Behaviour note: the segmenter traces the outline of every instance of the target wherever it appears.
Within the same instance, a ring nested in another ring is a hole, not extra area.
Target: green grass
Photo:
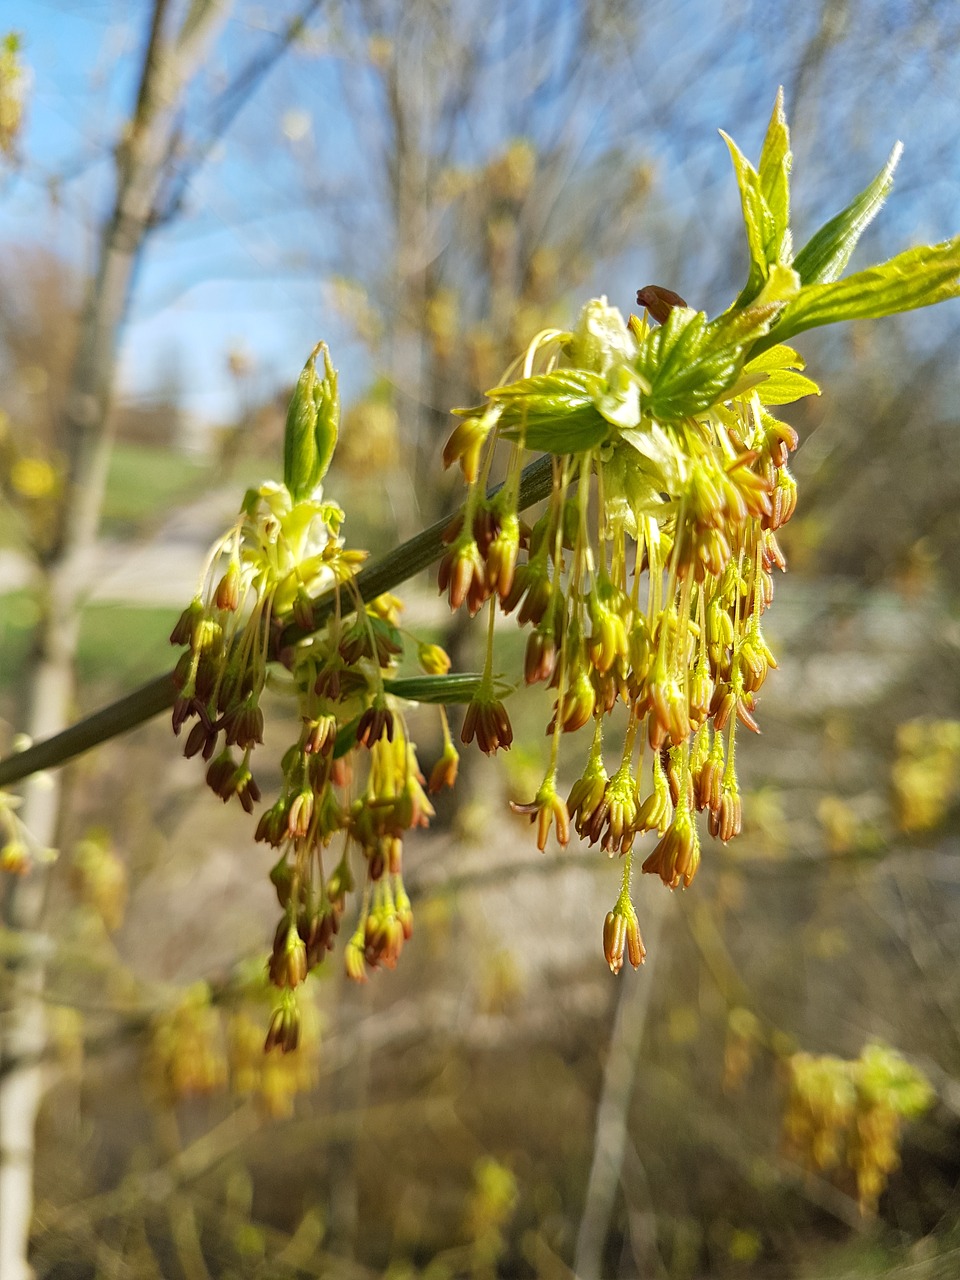
[[[110,603],[92,605],[85,610],[82,618],[77,671],[79,690],[86,711],[105,699],[128,690],[173,667],[179,653],[169,645],[169,635],[178,612],[168,607],[147,607]],[[37,613],[31,592],[17,591],[0,597],[0,687],[4,692],[15,690],[21,678]]]
[[[82,691],[87,685],[103,687],[106,683],[119,691],[134,687],[173,667],[181,651],[170,646],[169,636],[179,612],[176,608],[109,603],[89,606],[83,613],[78,660],[78,680]]]
[[[103,514],[105,526],[139,527],[161,517],[177,504],[201,492],[210,477],[209,465],[167,449],[122,442],[113,447]]]

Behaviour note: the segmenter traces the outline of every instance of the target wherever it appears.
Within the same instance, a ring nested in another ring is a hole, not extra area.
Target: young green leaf
[[[676,307],[661,327],[648,334],[637,355],[635,367],[652,389],[643,407],[656,419],[664,421],[692,416],[709,408],[735,385],[739,377],[747,350],[769,327],[779,305],[772,304],[728,311],[708,324],[704,313]]]
[[[774,221],[763,194],[760,175],[743,154],[731,137],[721,130],[721,135],[726,143],[733,161],[740,193],[750,261],[748,280],[736,302],[735,307],[744,307],[761,291],[767,275],[768,247],[777,238]]]
[[[818,384],[800,373],[789,370],[781,370],[772,374],[754,389],[763,406],[777,406],[792,403],[807,396],[821,394]]]
[[[744,375],[761,375],[762,379],[754,388],[762,404],[766,406],[787,404],[809,395],[820,395],[820,389],[816,383],[801,373],[805,366],[803,358],[789,346],[778,344],[749,361],[744,367]]]
[[[759,167],[760,191],[772,220],[773,238],[766,246],[768,262],[789,263],[792,255],[792,245],[789,227],[789,177],[793,159],[790,147],[789,130],[783,108],[784,95],[782,85],[778,91],[771,118],[761,152]]]
[[[916,247],[905,251],[886,262],[834,282],[811,285],[803,288],[797,297],[786,304],[771,331],[759,340],[755,349],[757,354],[768,346],[808,329],[848,320],[878,318],[927,306],[960,295],[960,235],[937,245]]]
[[[826,283],[836,280],[843,272],[860,236],[882,207],[893,185],[893,174],[903,150],[902,143],[897,142],[884,166],[864,191],[849,205],[820,229],[796,256],[793,265],[803,284]]]
[[[651,423],[644,429],[627,429],[604,463],[602,469],[604,491],[605,516],[612,526],[620,526],[631,536],[637,536],[640,522],[645,515],[661,516],[665,508],[664,490],[676,490],[682,480],[676,471],[677,449],[657,423]]]
[[[606,375],[613,364],[629,358],[635,352],[635,343],[619,310],[611,306],[603,299],[592,299],[583,307],[573,331],[567,335],[559,335],[571,366]]]
[[[771,347],[749,360],[744,367],[744,373],[770,373],[783,369],[793,369],[801,371],[806,367],[805,359],[793,348],[785,344],[778,344]]]

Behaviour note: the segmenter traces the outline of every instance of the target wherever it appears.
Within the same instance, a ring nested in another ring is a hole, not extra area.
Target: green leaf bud
[[[329,466],[338,439],[340,408],[336,371],[332,365],[326,344],[321,342],[314,348],[301,373],[289,405],[284,437],[284,482],[295,502],[310,497],[322,480]],[[319,376],[316,366],[317,356],[323,352],[324,374]]]

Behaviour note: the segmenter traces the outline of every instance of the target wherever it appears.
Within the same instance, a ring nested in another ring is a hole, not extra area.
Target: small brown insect
[[[648,285],[637,291],[637,303],[645,308],[656,322],[662,323],[666,320],[671,310],[677,307],[687,307],[687,302],[675,292],[665,287],[656,285]]]

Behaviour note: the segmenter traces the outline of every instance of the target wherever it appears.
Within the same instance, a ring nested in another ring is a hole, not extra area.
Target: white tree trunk
[[[137,264],[150,229],[160,185],[170,159],[176,109],[228,7],[228,0],[193,0],[179,32],[171,36],[165,30],[169,0],[154,0],[137,102],[117,152],[117,190],[114,210],[102,236],[97,266],[81,322],[78,346],[65,403],[65,434],[69,451],[64,516],[56,549],[44,568],[43,599],[33,658],[24,679],[24,729],[31,738],[44,738],[63,729],[71,720],[79,613],[89,586],[89,565],[98,531],[112,440],[108,423],[121,334],[133,288]],[[29,1280],[28,1248],[33,1206],[34,1132],[43,1093],[47,1040],[43,1005],[46,952],[41,930],[49,871],[43,864],[9,887],[4,904],[4,923],[17,949],[8,967],[8,1004],[0,1029],[0,1280]],[[20,815],[39,846],[55,848],[60,815],[60,779],[52,775],[31,778],[26,786]]]

